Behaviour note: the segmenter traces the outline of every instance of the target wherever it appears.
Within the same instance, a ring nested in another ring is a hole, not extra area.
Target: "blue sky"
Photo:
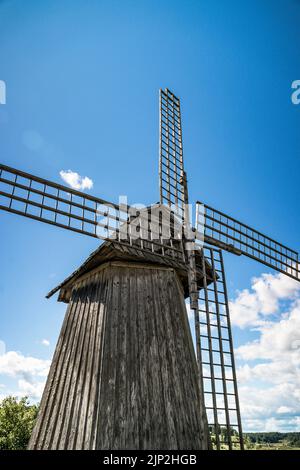
[[[202,201],[234,216],[299,251],[299,153],[300,107],[291,103],[291,83],[300,78],[299,51],[300,2],[296,0],[208,1],[128,1],[36,1],[0,0],[0,80],[6,81],[7,103],[0,106],[0,152],[3,163],[61,183],[60,171],[70,169],[93,180],[92,194],[117,203],[119,195],[127,195],[130,203],[150,203],[158,201],[158,88],[167,87],[181,98],[185,164],[188,174],[190,199]],[[0,395],[25,391],[37,395],[47,362],[51,358],[66,306],[44,298],[47,292],[81,263],[99,243],[95,240],[5,213],[0,213],[1,265],[0,295],[1,315],[0,338],[19,366],[10,367],[7,355],[0,364]],[[278,326],[285,320],[292,320],[300,292],[280,278],[261,278],[269,270],[252,261],[225,254],[229,293],[234,305],[234,340],[237,348],[249,345],[239,355],[241,387],[255,399],[265,387],[278,388],[276,400],[265,405],[266,411],[251,407],[243,398],[245,430],[300,429],[300,385],[292,375],[280,375],[278,357],[266,358],[266,335],[276,350]],[[276,368],[276,385],[272,376],[267,384],[261,382],[257,367],[261,362]],[[246,302],[256,313],[251,321],[239,320]],[[270,292],[277,298],[278,306],[265,304]],[[292,392],[296,396],[292,404],[284,401]],[[253,276],[261,279],[258,290]],[[50,346],[41,343],[46,338]]]

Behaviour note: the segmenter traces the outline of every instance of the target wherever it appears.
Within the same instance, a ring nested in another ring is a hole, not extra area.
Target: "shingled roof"
[[[106,241],[89,256],[84,263],[62,282],[48,293],[46,298],[49,298],[60,290],[58,301],[69,302],[73,285],[79,278],[92,270],[105,263],[112,261],[125,261],[152,264],[170,267],[175,269],[182,283],[186,297],[188,294],[188,275],[187,266],[184,259],[174,258],[154,252],[145,250],[138,246],[128,244],[116,241]],[[200,289],[203,286],[202,282],[203,278],[202,271],[199,266],[201,266],[199,261],[197,269],[198,284]],[[211,273],[211,266],[206,262],[207,276],[210,277]],[[196,254],[196,258],[201,255]]]

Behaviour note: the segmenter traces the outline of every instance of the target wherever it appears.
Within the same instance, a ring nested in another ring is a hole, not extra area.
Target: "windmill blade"
[[[183,152],[182,137],[181,120],[180,101],[169,89],[160,90],[160,109],[159,146],[160,150],[159,167],[160,189],[160,203],[170,206],[176,206],[178,214],[183,218],[183,209],[185,201],[184,188],[184,175]]]
[[[200,375],[201,389],[203,394],[211,436],[212,445],[214,449],[243,449],[243,438],[236,376],[233,346],[224,265],[221,250],[204,246],[202,250],[202,257],[203,286],[198,295],[198,306],[194,309],[195,321],[195,336],[197,356]],[[208,279],[205,265],[208,261],[211,271]]]
[[[16,214],[90,236],[98,238],[109,238],[109,235],[116,231],[121,224],[127,221],[126,217],[117,205],[70,188],[1,164],[0,167],[0,209]]]
[[[0,164],[0,209],[9,212],[89,236],[103,240],[113,240],[119,243],[129,245],[140,250],[178,262],[183,263],[184,259],[182,247],[175,239],[163,240],[162,233],[167,232],[161,227],[162,223],[152,224],[156,214],[152,214],[151,231],[148,227],[149,217],[147,209],[142,212],[137,211],[133,218],[134,211],[126,205],[118,205],[67,187],[4,165]],[[140,226],[145,227],[141,233]]]
[[[221,212],[199,202],[197,202],[196,209],[196,238],[210,244],[239,255],[245,255],[300,282],[299,257],[297,252],[293,250],[252,228]]]

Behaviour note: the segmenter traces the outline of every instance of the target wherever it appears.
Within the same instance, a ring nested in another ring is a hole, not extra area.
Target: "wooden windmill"
[[[140,210],[122,204],[118,205],[0,164],[0,209],[104,240],[98,249],[69,277],[49,293],[48,297],[59,291],[58,300],[68,303],[68,307],[41,402],[38,418],[29,445],[30,449],[180,449],[243,448],[242,432],[222,249],[236,255],[245,255],[300,282],[299,259],[297,253],[246,225],[200,202],[196,202],[196,223],[193,228],[190,217],[186,175],[184,171],[180,103],[174,94],[167,89],[160,91],[160,203]],[[185,298],[190,298],[190,308],[194,315],[194,344],[188,321]]]

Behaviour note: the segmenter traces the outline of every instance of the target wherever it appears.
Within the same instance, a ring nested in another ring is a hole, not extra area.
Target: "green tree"
[[[0,401],[0,450],[19,450],[26,449],[37,415],[38,409],[38,405],[29,405],[28,397],[24,397],[18,400],[16,397],[10,396]]]
[[[254,444],[249,437],[250,436],[245,435],[244,438],[244,445],[246,450],[251,449],[255,448],[254,447]]]

